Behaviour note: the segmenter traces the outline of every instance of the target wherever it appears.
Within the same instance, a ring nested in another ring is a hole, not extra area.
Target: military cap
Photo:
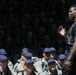
[[[30,49],[26,48],[24,48],[23,47],[22,52],[24,51],[28,51]]]
[[[48,60],[48,64],[56,61],[54,60],[56,59],[51,58]]]
[[[4,55],[0,55],[0,60],[7,60],[8,58]]]
[[[22,53],[23,56],[28,57],[32,57],[32,53],[28,52],[27,53],[26,51]]]
[[[49,48],[51,52],[54,51],[55,51],[57,50],[53,47],[51,47]]]
[[[0,49],[0,55],[3,54],[7,54],[5,49]]]
[[[43,52],[51,52],[49,48],[47,47],[48,48],[44,48]]]
[[[58,59],[65,59],[66,58],[65,54],[60,54],[58,57]]]
[[[25,65],[29,64],[33,64],[34,62],[33,61],[29,59],[30,60],[26,60]]]

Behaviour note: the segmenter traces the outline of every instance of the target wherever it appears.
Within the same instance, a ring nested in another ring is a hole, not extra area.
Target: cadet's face
[[[49,59],[50,57],[50,52],[46,52],[44,53],[43,54],[43,55],[45,59]]]
[[[53,63],[49,63],[48,66],[51,71],[54,71],[56,69],[56,65],[55,62],[51,62]]]
[[[27,59],[22,55],[21,57],[21,61],[24,61],[24,63]]]
[[[56,54],[53,50],[50,54],[50,58],[55,58],[55,54]]]
[[[60,60],[58,60],[58,63],[61,65],[63,65],[64,61],[64,59]]]
[[[24,64],[27,59],[31,59],[31,57],[24,57],[22,54],[21,58],[21,62],[24,67]]]
[[[22,54],[21,58],[21,62],[24,67],[24,62],[27,60]]]
[[[73,7],[72,6],[69,10],[68,15],[70,20],[74,20],[76,17],[76,9]]]
[[[3,71],[6,67],[7,65],[7,60],[2,60],[1,62],[0,60],[0,65],[2,68]]]
[[[32,72],[33,70],[33,64],[28,64],[24,66],[24,69],[27,71]]]

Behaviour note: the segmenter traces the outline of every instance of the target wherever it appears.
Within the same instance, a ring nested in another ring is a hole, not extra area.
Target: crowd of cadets
[[[65,27],[66,25],[67,31],[70,25],[68,21],[67,14],[68,9],[69,7],[73,2],[74,1],[60,0],[55,0],[57,1],[51,0],[15,0],[1,0],[0,9],[1,12],[0,13],[0,48],[1,53],[0,51],[0,73],[4,75],[12,75],[10,74],[19,75],[29,75],[28,73],[38,74],[45,75],[56,73],[54,75],[57,73],[62,75],[62,74],[64,71],[62,63],[65,58],[65,56],[67,53],[67,52],[65,53],[66,48],[66,46],[64,43],[63,37],[60,36],[57,32],[57,27],[61,25]],[[50,47],[53,47],[53,52]],[[31,58],[31,60],[26,60],[29,58]],[[52,69],[52,65],[54,65],[53,67]],[[64,56],[64,52],[65,54]],[[26,47],[28,48],[25,48]],[[53,59],[50,59],[51,58]],[[28,65],[29,64],[31,65]],[[30,66],[32,67],[29,67]]]
[[[56,53],[56,49],[53,47],[49,47],[51,48],[47,47],[43,49],[42,58],[37,57],[32,54],[29,50],[28,48],[23,48],[21,54],[20,58],[18,59],[17,60],[14,64],[10,61],[10,59],[7,54],[5,49],[0,49],[0,75],[62,75],[63,72],[64,74],[64,68],[63,67],[64,65],[63,64],[66,58],[66,55],[65,54],[61,54],[57,56]]]

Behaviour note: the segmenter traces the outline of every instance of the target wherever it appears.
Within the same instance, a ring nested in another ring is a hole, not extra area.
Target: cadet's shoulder
[[[48,70],[49,71],[45,70],[42,74],[43,75],[51,75],[51,72]]]
[[[13,64],[9,59],[8,61],[8,65],[13,65]]]
[[[57,69],[58,75],[62,75],[62,70]]]
[[[42,65],[42,59],[40,58],[39,57],[37,62],[34,62],[34,66]]]
[[[36,62],[40,60],[40,58],[36,57],[32,57],[32,61]]]
[[[21,62],[20,64],[21,59],[18,59],[16,63],[15,62],[13,70],[15,71],[17,68],[18,70],[21,69],[22,68]],[[21,67],[21,68],[20,68],[20,67]]]

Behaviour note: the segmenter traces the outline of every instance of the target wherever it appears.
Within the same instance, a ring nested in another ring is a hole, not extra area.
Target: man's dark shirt
[[[68,51],[67,57],[69,53],[71,51],[71,47],[72,47],[75,41],[76,33],[76,22],[74,22],[68,31],[66,35],[66,40],[65,40],[68,47],[67,47],[69,52]],[[72,73],[76,73],[76,55],[75,55],[72,61],[71,69],[68,75],[75,75]],[[67,74],[62,74],[65,75]]]
[[[74,44],[76,35],[76,22],[74,22],[68,31],[66,35],[66,41],[65,39],[66,43],[67,44],[71,46]]]

